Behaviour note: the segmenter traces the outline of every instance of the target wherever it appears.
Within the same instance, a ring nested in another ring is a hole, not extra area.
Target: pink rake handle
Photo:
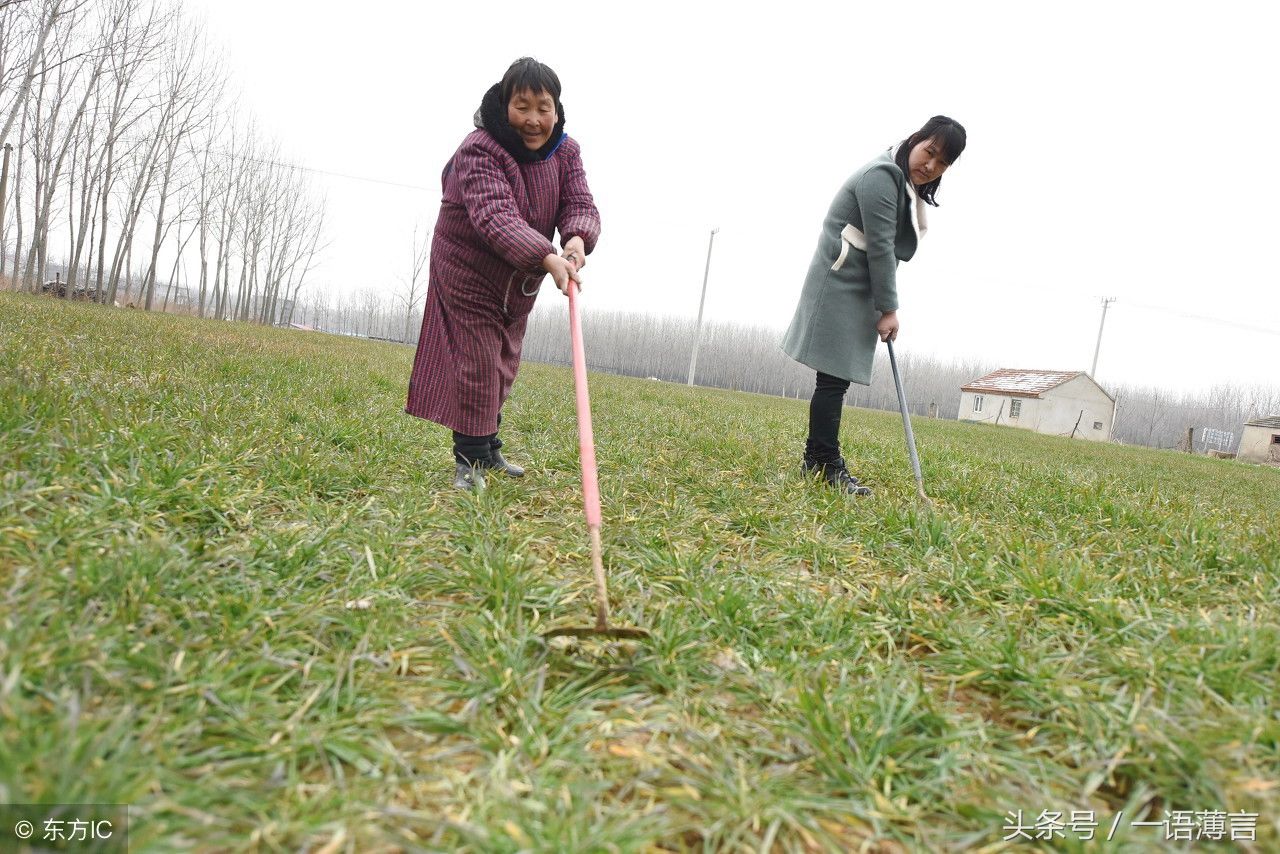
[[[568,292],[573,364],[585,514],[588,526],[598,530],[601,526],[601,513],[598,480],[586,369],[584,345],[577,299],[578,285],[570,279]]]
[[[609,614],[607,585],[602,560],[601,529],[601,509],[585,360],[585,353],[577,300],[578,284],[570,280],[568,290],[572,349],[585,515],[591,544],[591,554],[595,588],[596,610],[596,632],[609,632],[608,618]]]

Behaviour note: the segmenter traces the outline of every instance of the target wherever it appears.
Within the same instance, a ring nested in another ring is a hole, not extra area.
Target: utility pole
[[[687,386],[694,386],[694,381],[699,347],[704,305],[714,236],[718,231],[718,227],[711,230],[709,239],[704,277],[699,307],[695,337],[687,381]]]
[[[1096,368],[1108,306],[1117,300],[1113,297],[1102,297],[1102,313],[1095,350],[1093,361],[1089,375],[1096,380]]]
[[[6,142],[3,147],[3,164],[0,168],[0,276],[4,275],[6,267],[3,242],[8,178],[12,145]]]

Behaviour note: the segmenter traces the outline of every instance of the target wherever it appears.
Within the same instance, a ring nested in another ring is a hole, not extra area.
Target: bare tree
[[[68,172],[67,205],[68,229],[72,242],[71,256],[68,265],[67,288],[69,293],[74,289],[79,279],[80,265],[86,241],[96,221],[93,215],[94,197],[99,173],[94,169],[98,124],[97,120],[101,105],[95,86],[93,108],[86,117],[83,133],[78,134],[71,151],[71,166]],[[80,184],[78,197],[76,190],[77,180]]]
[[[165,57],[163,75],[163,111],[168,120],[163,125],[157,208],[154,217],[155,226],[150,259],[144,283],[145,293],[144,307],[150,311],[153,303],[160,249],[163,242],[165,214],[171,191],[179,153],[187,150],[187,137],[212,115],[211,103],[219,96],[221,73],[210,66],[202,34],[190,24],[175,18],[173,25],[175,29],[169,40],[171,46]]]
[[[46,0],[34,10],[37,16],[33,22],[29,16],[32,11],[12,1],[0,7],[0,34],[8,34],[0,39],[3,50],[0,54],[0,92],[3,92],[10,73],[8,67],[12,57],[21,55],[24,31],[30,27],[34,35],[34,43],[29,49],[20,81],[14,89],[13,100],[4,113],[5,117],[3,125],[0,129],[0,146],[7,142],[15,120],[24,109],[34,78],[44,62],[45,44],[68,4],[62,0]]]
[[[174,221],[178,229],[177,242],[178,246],[174,256],[172,268],[170,273],[162,307],[162,311],[167,311],[171,295],[178,280],[178,275],[186,247],[196,232],[194,228],[189,231],[186,240],[182,239],[182,226],[187,223],[187,215],[195,203],[195,199],[189,196],[184,198],[184,204]],[[184,304],[189,305],[189,295],[184,301]],[[179,293],[186,293],[185,287]]]
[[[22,112],[17,150],[17,159],[11,194],[14,204],[15,238],[14,242],[12,288],[17,290],[20,286],[17,274],[19,263],[19,254],[23,241],[24,222],[23,217],[23,207],[21,202],[26,145],[26,131],[30,110],[25,108]],[[0,246],[0,259],[4,255],[3,246]],[[0,261],[0,272],[5,268]]]
[[[198,236],[197,246],[199,258],[198,315],[204,318],[206,310],[206,301],[210,298],[209,287],[209,243],[212,232],[215,198],[229,190],[228,170],[223,157],[217,155],[215,148],[223,133],[235,127],[226,110],[215,110],[211,115],[211,122],[199,141],[192,144],[191,158],[198,168],[198,177],[196,185],[197,204],[196,225]],[[213,296],[216,300],[217,275],[215,271]],[[219,213],[225,218],[225,209]]]
[[[140,9],[139,0],[123,0],[128,12],[108,57],[110,72],[107,79],[108,103],[100,155],[98,190],[100,224],[98,230],[96,292],[100,301],[115,300],[117,283],[115,265],[108,274],[106,253],[110,218],[110,201],[121,172],[121,145],[124,135],[132,130],[150,112],[150,102],[142,84],[148,67],[160,50],[163,22],[154,5]]]
[[[191,103],[188,97],[189,65],[193,61],[194,42],[173,41],[188,32],[176,17],[171,16],[156,23],[164,52],[160,71],[148,82],[154,85],[155,102],[144,112],[141,137],[125,153],[126,168],[132,170],[128,200],[125,205],[112,263],[108,289],[108,301],[115,301],[122,269],[132,271],[131,259],[136,229],[141,220],[144,207],[158,176],[172,176],[172,165],[166,156],[175,134],[185,135],[174,129],[182,126]],[[154,272],[154,263],[143,278],[144,296],[152,295],[154,287],[151,277]],[[131,296],[132,280],[131,274],[126,283],[126,301]]]
[[[292,316],[307,275],[314,267],[315,256],[321,247],[319,243],[324,230],[324,203],[322,199],[319,208],[309,209],[309,217],[300,225],[304,235],[310,233],[310,242],[306,245],[305,260],[300,254],[296,262],[290,265],[289,281],[286,287],[286,294],[292,287],[292,295],[288,300],[289,312],[282,322],[286,324],[292,323]]]
[[[24,277],[31,284],[34,272],[41,281],[45,278],[52,207],[68,153],[79,134],[93,93],[106,65],[107,47],[114,38],[120,22],[119,16],[109,15],[94,32],[91,41],[85,44],[78,37],[78,29],[85,26],[89,18],[83,3],[58,16],[54,36],[56,47],[53,58],[48,51],[42,64],[39,105],[49,88],[48,110],[43,123],[38,108],[33,128],[36,132],[36,204],[33,219],[33,239]],[[79,95],[69,115],[64,115],[64,108]],[[56,74],[51,88],[46,82],[50,72]],[[51,67],[50,59],[57,60]]]
[[[402,290],[396,295],[405,308],[405,321],[402,341],[409,342],[411,338],[413,316],[418,303],[424,298],[427,285],[426,269],[429,258],[431,242],[429,234],[419,235],[420,226],[415,224],[412,241],[412,258],[408,280],[401,278]]]
[[[229,303],[231,270],[237,238],[237,228],[246,196],[245,190],[251,179],[254,156],[254,130],[251,122],[242,131],[238,123],[233,120],[229,123],[230,139],[224,151],[219,152],[223,157],[216,194],[218,201],[218,226],[215,238],[217,245],[214,280],[213,315],[220,319],[226,319]],[[244,267],[241,257],[242,272]]]

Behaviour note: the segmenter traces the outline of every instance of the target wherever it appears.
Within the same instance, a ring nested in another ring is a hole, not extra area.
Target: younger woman
[[[911,260],[927,228],[925,206],[934,204],[942,175],[966,148],[966,134],[963,126],[946,116],[935,116],[914,134],[858,170],[844,183],[828,211],[793,320],[783,340],[785,353],[816,371],[815,391],[811,403],[803,468],[832,486],[853,495],[869,495],[872,491],[851,475],[841,454],[838,438],[844,396],[851,382],[869,386],[877,341],[894,341],[898,334],[896,276],[896,263]]]

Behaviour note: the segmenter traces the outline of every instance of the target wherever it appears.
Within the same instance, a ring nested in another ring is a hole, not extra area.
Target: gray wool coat
[[[893,162],[891,149],[858,170],[844,183],[830,206],[805,280],[799,303],[781,346],[790,357],[816,370],[863,385],[869,385],[878,336],[876,328],[881,312],[897,310],[896,263],[912,259],[918,244],[915,210],[916,200],[901,169]]]

